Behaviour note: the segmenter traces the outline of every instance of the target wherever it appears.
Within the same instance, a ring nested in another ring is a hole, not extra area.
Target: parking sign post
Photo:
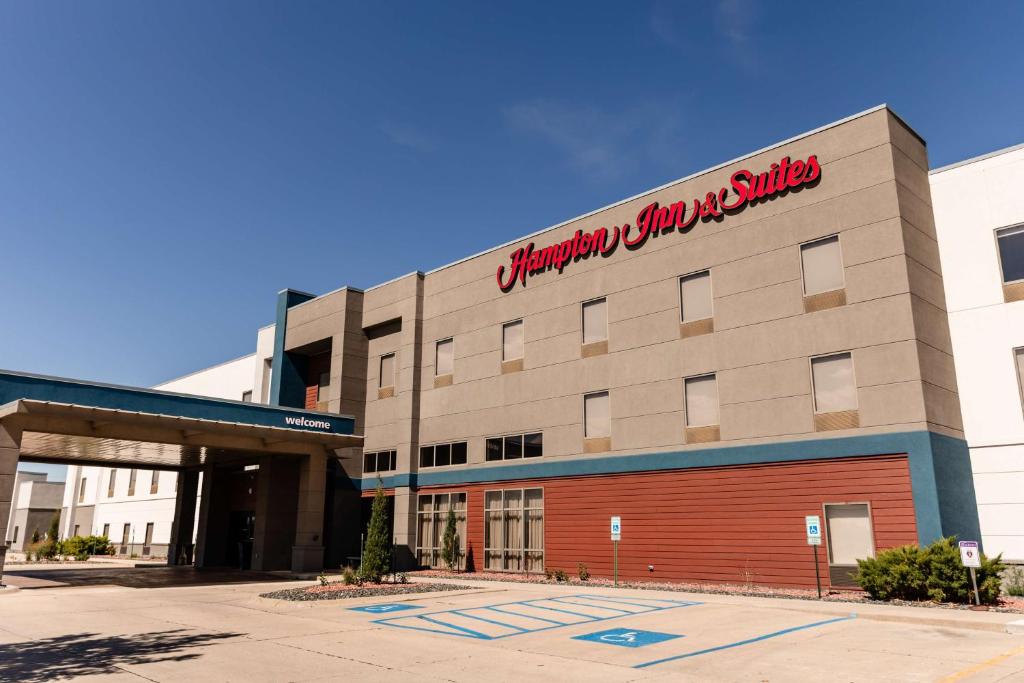
[[[618,544],[621,538],[621,517],[612,515],[610,524],[611,538],[613,545],[613,585],[617,586],[618,568]]]
[[[817,546],[821,545],[821,531],[820,518],[817,516],[805,516],[805,523],[808,546],[811,546],[814,557],[814,564],[818,599],[822,597],[818,558]]]
[[[962,564],[969,569],[976,605],[981,605],[979,592],[977,586],[975,569],[981,567],[980,558],[980,553],[977,541],[959,541],[959,547]]]

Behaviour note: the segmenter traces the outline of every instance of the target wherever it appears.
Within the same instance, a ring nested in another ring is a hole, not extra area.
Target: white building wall
[[[984,548],[988,554],[1002,553],[1005,559],[1024,563],[1024,410],[1013,350],[1024,345],[1024,302],[1004,303],[995,230],[1024,222],[1024,146],[931,172],[932,195],[965,433],[970,448]]]
[[[162,553],[169,542],[176,497],[177,473],[165,471],[138,470],[133,494],[129,495],[131,469],[69,466],[64,495],[64,509],[70,511],[61,530],[64,537],[72,535],[75,524],[81,525],[82,516],[73,512],[81,506],[94,506],[90,529],[80,528],[80,534],[102,534],[105,525],[109,525],[109,538],[116,548],[121,545],[124,525],[129,524],[129,542],[133,547],[132,552],[139,552],[145,539],[146,524],[154,523],[152,543]],[[255,373],[255,355],[249,355],[152,387],[159,390],[234,400],[241,400],[245,392],[253,390]],[[80,480],[86,480],[84,501],[78,502]],[[152,477],[159,475],[157,491],[151,494]],[[113,495],[109,495],[110,473],[115,472]]]

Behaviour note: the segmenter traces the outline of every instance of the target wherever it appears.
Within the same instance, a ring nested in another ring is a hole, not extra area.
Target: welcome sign
[[[655,202],[644,207],[638,214],[634,226],[629,223],[611,228],[601,227],[589,232],[578,229],[572,238],[538,249],[532,242],[510,254],[511,263],[498,267],[496,277],[499,288],[505,292],[510,291],[518,280],[524,287],[527,278],[553,269],[560,273],[569,264],[594,255],[609,256],[621,242],[629,249],[639,248],[649,239],[674,229],[685,232],[699,221],[719,220],[725,215],[736,213],[751,204],[777,196],[817,182],[821,175],[821,168],[815,154],[806,159],[793,161],[787,156],[770,165],[770,169],[757,174],[745,169],[737,170],[730,178],[729,185],[689,201],[679,201],[664,207]]]

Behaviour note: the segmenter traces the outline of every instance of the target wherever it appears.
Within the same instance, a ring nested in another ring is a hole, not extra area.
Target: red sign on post
[[[626,224],[611,228],[601,227],[589,232],[578,229],[572,238],[537,250],[533,242],[511,253],[509,266],[499,266],[496,277],[500,290],[508,292],[520,281],[525,287],[527,277],[554,269],[560,273],[570,263],[596,255],[609,256],[621,242],[629,249],[639,248],[649,239],[674,229],[684,232],[692,228],[698,220],[707,221],[720,219],[726,215],[738,212],[748,205],[793,191],[816,182],[821,177],[821,169],[815,154],[805,160],[791,161],[788,155],[759,174],[743,169],[732,174],[729,186],[688,201],[678,201],[666,207],[654,202],[644,207],[638,214],[634,225]]]

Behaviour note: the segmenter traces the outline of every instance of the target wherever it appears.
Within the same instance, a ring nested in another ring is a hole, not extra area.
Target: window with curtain
[[[436,342],[435,373],[438,376],[449,375],[453,373],[453,364],[454,356],[453,339],[450,338]]]
[[[588,344],[607,340],[608,336],[607,313],[607,303],[605,298],[586,302],[582,304],[583,331],[583,343]]]
[[[842,353],[811,359],[811,365],[814,403],[815,413],[827,413],[857,409],[857,394],[851,353]]]
[[[449,509],[455,513],[459,549],[458,568],[464,569],[466,545],[467,511],[467,493],[421,494],[418,499],[417,512],[417,546],[416,550],[417,562],[422,566],[445,568],[441,553],[443,546],[444,529],[446,525]]]
[[[584,433],[586,439],[610,437],[610,401],[608,392],[598,392],[584,395]]]
[[[485,491],[485,568],[490,570],[539,572],[543,570],[544,541],[543,488]]]
[[[686,378],[684,385],[686,427],[697,427],[719,425],[719,404],[716,375],[706,375],[700,377]]]
[[[707,319],[713,317],[712,302],[711,279],[709,270],[684,276],[680,278],[680,293],[681,321],[688,322]]]
[[[522,320],[509,322],[504,324],[502,328],[502,361],[521,359],[524,357],[524,329]]]
[[[395,383],[395,353],[382,355],[380,359],[379,384],[379,388],[393,387]]]
[[[842,258],[838,236],[834,235],[829,237],[801,245],[801,262],[803,274],[804,294],[810,295],[844,288],[844,278]]]
[[[1024,224],[995,231],[996,233],[1003,283],[1009,283],[1024,279]]]

